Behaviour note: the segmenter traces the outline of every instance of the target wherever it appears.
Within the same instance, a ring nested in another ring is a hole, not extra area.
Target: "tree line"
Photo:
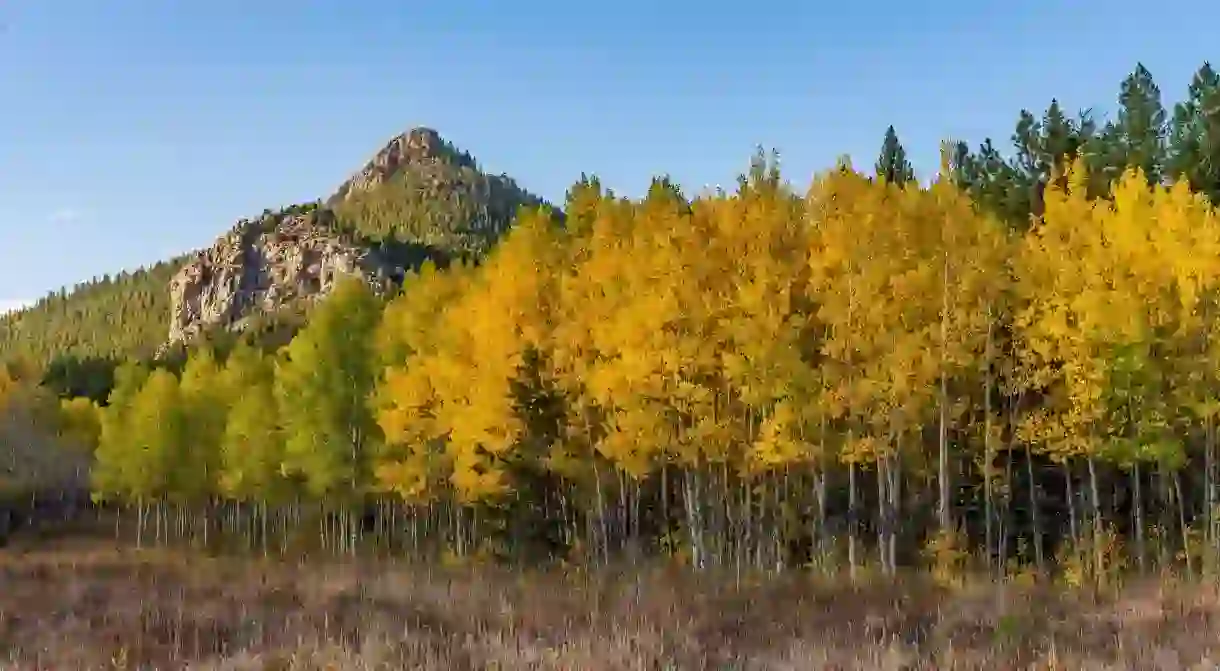
[[[225,353],[199,347],[179,369],[128,362],[118,368],[105,403],[65,399],[58,427],[95,451],[91,483],[98,498],[131,506],[140,536],[239,537],[266,550],[311,538],[344,553],[370,546],[429,555],[479,555],[606,562],[660,553],[699,567],[771,568],[811,564],[893,572],[905,565],[930,564],[946,576],[969,565],[994,572],[1057,572],[1077,582],[1106,582],[1124,568],[1214,573],[1220,553],[1216,436],[1220,375],[1214,315],[1220,310],[1220,233],[1205,155],[1193,169],[1166,168],[1186,144],[1210,152],[1214,88],[1207,66],[1196,76],[1199,120],[1188,124],[1182,103],[1157,137],[1169,153],[1140,150],[1137,117],[1134,102],[1100,132],[1126,151],[1121,172],[1099,161],[1098,140],[1063,142],[1056,123],[1023,123],[1031,139],[1012,160],[947,144],[940,173],[928,186],[918,185],[892,128],[874,170],[865,175],[844,161],[798,192],[783,181],[775,158],[758,155],[735,189],[689,197],[667,178],[656,178],[645,198],[622,198],[585,176],[568,191],[563,216],[548,207],[523,209],[510,233],[484,257],[439,268],[427,263],[388,301],[355,280],[340,285],[285,347],[266,351],[243,342]],[[1149,90],[1140,69],[1122,90]]]
[[[366,535],[421,552],[609,560],[664,552],[699,566],[775,567],[814,562],[893,569],[931,556],[940,562],[1069,570],[1103,580],[1122,558],[1145,569],[1212,570],[1219,545],[1214,433],[1220,375],[1213,315],[1219,296],[1220,229],[1214,208],[1185,183],[1152,187],[1139,169],[1127,171],[1106,197],[1091,196],[1083,161],[1046,189],[1044,214],[1026,231],[1018,233],[972,203],[947,174],[928,187],[896,183],[840,165],[799,195],[785,185],[774,162],[759,158],[734,192],[689,197],[661,178],[641,200],[617,197],[589,178],[571,189],[563,224],[547,209],[525,211],[506,239],[480,263],[421,269],[387,302],[356,280],[340,285],[287,347],[269,354],[242,343],[222,361],[206,348],[191,354],[181,373],[131,364],[120,367],[106,407],[76,405],[78,427],[96,417],[95,494],[133,505],[143,529],[151,512],[156,535],[223,533],[227,524],[267,543],[302,528],[304,509],[334,549],[353,551]]]

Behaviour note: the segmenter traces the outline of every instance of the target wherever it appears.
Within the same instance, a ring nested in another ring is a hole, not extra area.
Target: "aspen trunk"
[[[1133,512],[1136,541],[1137,560],[1141,574],[1146,573],[1147,569],[1147,557],[1145,533],[1145,522],[1143,514],[1142,489],[1142,471],[1138,459],[1134,465],[1132,470]]]
[[[947,323],[949,310],[948,295],[949,287],[948,256],[943,263],[941,319],[940,326],[941,367],[939,384],[938,461],[939,504],[938,519],[942,533],[951,531],[952,523],[950,505],[949,456],[947,417],[948,391],[948,374],[945,353],[947,346]]]
[[[1192,557],[1185,512],[1185,504],[1183,500],[1180,473],[1175,470],[1173,477],[1174,496],[1176,503],[1178,515],[1178,520],[1181,537],[1185,567],[1188,576],[1193,578],[1194,574],[1194,566]]]
[[[888,468],[889,480],[889,500],[887,505],[889,516],[888,561],[892,573],[896,572],[896,541],[898,534],[898,519],[901,480],[900,476],[901,466]]]
[[[1074,550],[1079,548],[1080,542],[1080,536],[1076,504],[1076,498],[1072,473],[1066,461],[1062,465],[1062,469],[1066,484],[1066,495],[1068,500],[1070,531]]]
[[[878,458],[876,469],[877,499],[877,513],[878,517],[877,532],[877,551],[883,574],[889,575],[892,569],[888,564],[888,516],[885,509],[887,500],[886,485],[887,477],[885,471],[884,458]]]
[[[856,476],[857,466],[854,461],[849,466],[849,498],[848,521],[848,550],[849,574],[852,579],[856,578],[858,573],[857,550],[857,493]]]
[[[817,508],[815,520],[814,547],[819,556],[819,561],[825,560],[828,549],[826,539],[827,510],[826,512],[827,490],[826,473],[820,469],[815,474],[815,496]]]
[[[994,515],[991,472],[993,456],[993,448],[991,440],[992,426],[991,396],[992,392],[991,353],[992,338],[991,329],[991,311],[987,310],[988,327],[984,357],[985,376],[984,393],[984,503],[985,529],[985,547],[984,554],[988,559],[989,571],[993,565],[992,552],[994,545],[993,519]]]
[[[1100,492],[1096,467],[1096,461],[1091,453],[1087,459],[1090,483],[1090,498],[1092,517],[1092,522],[1095,570],[1099,583],[1103,580],[1104,570],[1104,564],[1102,552],[1102,524],[1100,498]]]
[[[1205,421],[1204,434],[1205,438],[1204,453],[1205,463],[1204,486],[1205,490],[1204,503],[1204,517],[1206,522],[1204,557],[1204,570],[1210,575],[1215,572],[1218,541],[1220,541],[1220,534],[1217,529],[1217,517],[1216,512],[1217,492],[1215,474],[1215,446],[1212,416],[1208,416]]]

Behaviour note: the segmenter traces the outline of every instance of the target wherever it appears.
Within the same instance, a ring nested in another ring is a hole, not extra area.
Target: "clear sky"
[[[0,306],[98,275],[137,266],[208,244],[243,215],[328,194],[388,138],[414,125],[430,125],[496,172],[506,172],[542,196],[556,200],[583,170],[623,193],[639,194],[653,174],[668,173],[693,192],[705,185],[731,184],[757,145],[779,149],[787,177],[801,183],[846,152],[859,164],[872,164],[886,126],[893,123],[923,175],[935,168],[939,141],[949,135],[976,143],[989,134],[1005,144],[1022,106],[1042,110],[1055,95],[1070,108],[1112,108],[1121,78],[1143,60],[1171,103],[1178,98],[1214,43],[1220,3],[1115,0],[1102,4],[1059,0],[999,1],[746,2],[631,0],[606,3],[532,1],[274,0],[0,0]]]

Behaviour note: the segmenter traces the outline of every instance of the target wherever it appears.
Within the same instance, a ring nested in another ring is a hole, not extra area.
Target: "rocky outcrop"
[[[189,340],[201,332],[215,328],[240,329],[247,318],[256,314],[269,314],[288,306],[326,296],[342,276],[357,276],[379,289],[400,277],[402,271],[387,262],[371,249],[348,239],[336,231],[333,213],[326,209],[307,211],[299,210],[267,215],[257,220],[244,220],[216,241],[212,247],[199,252],[183,266],[170,282],[171,322],[168,338],[170,345]]]

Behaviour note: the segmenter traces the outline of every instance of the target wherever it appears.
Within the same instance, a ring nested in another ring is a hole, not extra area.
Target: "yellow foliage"
[[[853,172],[839,170],[821,176],[810,191],[808,208],[814,232],[808,262],[810,272],[809,297],[817,305],[816,320],[826,338],[822,343],[822,403],[828,416],[837,419],[841,429],[883,438],[910,432],[923,425],[938,402],[937,382],[976,367],[983,354],[995,310],[1003,303],[1008,285],[1006,263],[1011,244],[998,223],[977,213],[966,198],[946,182],[934,184],[931,189],[913,189],[871,180]],[[880,453],[872,442],[856,442],[845,445],[844,461],[858,461]]]

